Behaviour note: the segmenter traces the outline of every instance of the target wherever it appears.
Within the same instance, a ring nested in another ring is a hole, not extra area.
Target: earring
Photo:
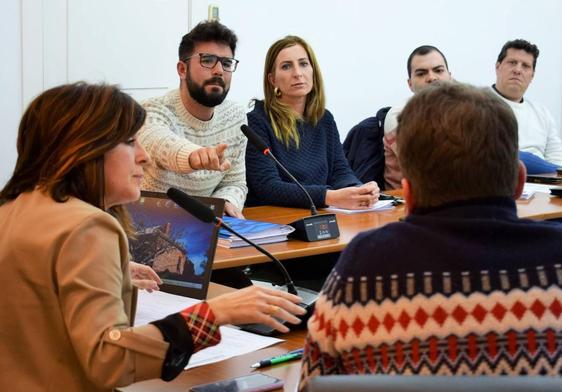
[[[282,94],[281,90],[277,87],[274,88],[274,93],[275,97],[279,98],[283,95]]]

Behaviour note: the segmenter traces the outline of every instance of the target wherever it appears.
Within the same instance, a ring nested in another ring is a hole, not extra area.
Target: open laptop
[[[130,251],[133,261],[150,266],[157,272],[163,282],[161,290],[166,292],[198,299],[206,299],[217,243],[219,228],[211,223],[203,223],[189,213],[178,206],[163,193],[142,191],[140,199],[136,202],[129,204],[127,208],[131,216],[135,230],[135,235],[129,239]],[[217,198],[196,197],[198,200],[212,208],[217,216],[222,216],[225,200]]]

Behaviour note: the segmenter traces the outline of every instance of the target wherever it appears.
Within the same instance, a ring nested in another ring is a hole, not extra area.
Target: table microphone
[[[188,212],[201,221],[207,223],[213,223],[223,228],[237,236],[249,244],[272,260],[282,274],[289,293],[300,296],[303,301],[300,306],[307,310],[306,314],[300,317],[304,321],[311,315],[314,308],[314,304],[318,296],[317,292],[304,288],[295,286],[288,272],[282,263],[268,251],[247,238],[233,229],[220,218],[207,206],[183,192],[175,188],[169,188],[166,195],[180,207]],[[261,324],[247,324],[239,326],[243,329],[265,335],[269,335],[274,334],[276,330],[268,326]],[[279,321],[284,324],[284,319]]]
[[[252,145],[265,155],[272,159],[279,168],[299,187],[309,200],[311,216],[302,218],[289,224],[295,228],[295,232],[291,235],[305,241],[311,242],[320,240],[338,238],[339,236],[339,230],[335,214],[326,214],[318,215],[317,209],[309,193],[304,187],[284,166],[274,155],[264,141],[244,123],[241,127],[242,132]]]

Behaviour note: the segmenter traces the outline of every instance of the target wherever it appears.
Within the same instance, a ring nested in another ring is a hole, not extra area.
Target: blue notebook
[[[286,241],[289,234],[294,231],[294,228],[288,225],[243,219],[233,218],[235,217],[224,216],[223,221],[232,228],[257,244],[263,244]],[[250,246],[245,242],[221,227],[219,234],[218,246],[227,248],[245,246]]]

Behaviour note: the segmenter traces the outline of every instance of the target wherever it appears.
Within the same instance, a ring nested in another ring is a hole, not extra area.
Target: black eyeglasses
[[[205,53],[198,53],[198,54],[188,57],[181,61],[185,62],[198,55],[201,66],[211,69],[215,67],[219,60],[224,71],[229,72],[234,72],[236,69],[239,61],[233,58],[227,57],[223,57],[211,54]]]

